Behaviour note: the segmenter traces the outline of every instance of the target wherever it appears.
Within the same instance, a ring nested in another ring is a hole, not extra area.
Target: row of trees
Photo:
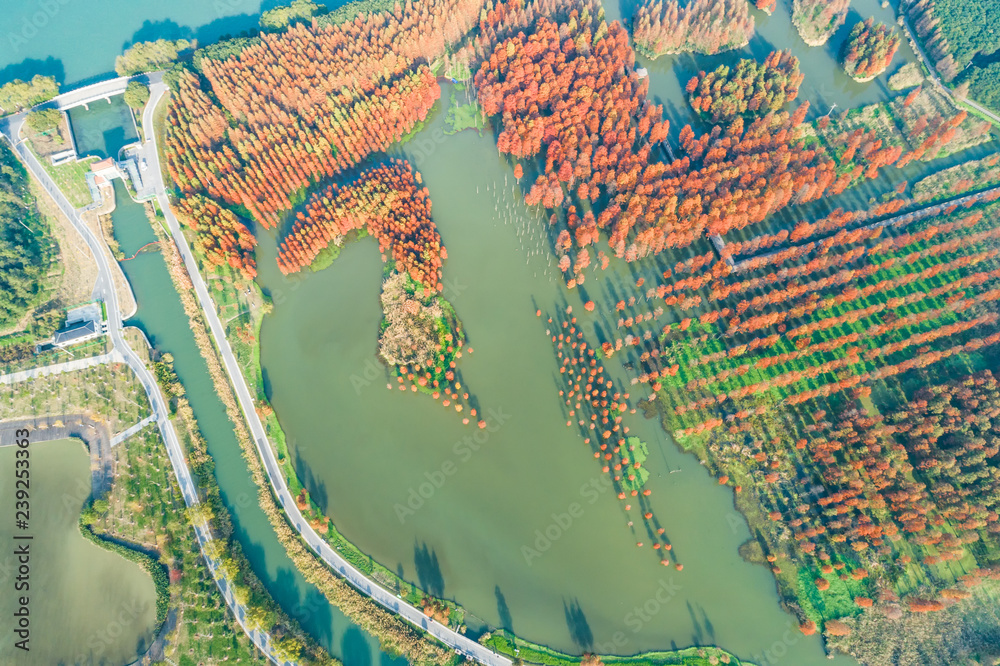
[[[802,220],[795,224],[791,231],[783,229],[773,234],[763,234],[744,241],[732,241],[727,243],[723,251],[726,256],[733,257],[743,254],[750,254],[782,244],[789,240],[796,243],[824,234],[835,233],[832,237],[822,241],[824,247],[842,244],[842,234],[853,234],[846,230],[847,225],[892,214],[898,211],[905,203],[904,199],[896,198],[877,204],[867,211],[845,211],[841,208],[837,208],[825,217],[815,221]],[[740,270],[757,270],[768,266],[781,264],[790,258],[802,257],[812,251],[816,246],[812,243],[768,253],[763,253],[740,262]],[[873,238],[877,236],[876,230],[865,232],[857,232]],[[850,243],[857,242],[853,238]]]
[[[900,37],[884,24],[875,24],[871,17],[854,26],[843,48],[843,63],[845,71],[856,80],[870,80],[883,72],[888,67],[900,44]]]
[[[244,209],[266,227],[274,226],[302,192],[404,137],[427,113],[441,92],[426,62],[435,60],[476,21],[481,5],[477,0],[427,0],[409,3],[405,11],[364,14],[342,24],[297,24],[280,33],[265,33],[259,40],[246,42],[237,53],[221,50],[222,58],[206,57],[197,60],[208,86],[206,93],[196,75],[185,71],[174,78],[175,100],[170,109],[166,151],[168,170],[184,194],[199,193]]]
[[[655,160],[652,145],[666,138],[667,123],[646,98],[647,83],[631,72],[634,60],[622,28],[591,17],[600,15],[586,5],[570,10],[561,23],[540,17],[530,28],[498,44],[482,64],[474,79],[484,113],[499,118],[498,150],[518,158],[538,161],[537,176],[524,201],[560,211],[553,220],[559,237],[574,238],[577,243],[556,243],[569,257],[560,263],[573,285],[580,281],[580,267],[591,263],[586,246],[596,241],[602,229],[609,233],[609,244],[616,255],[630,261],[669,247],[684,247],[705,233],[723,233],[759,222],[772,212],[792,203],[804,203],[847,186],[852,177],[837,175],[834,162],[821,150],[805,145],[798,130],[809,107],[803,104],[793,114],[770,113],[745,125],[741,117],[698,138],[689,126],[679,135],[685,156],[669,165]]]
[[[288,121],[296,131],[289,131],[279,123],[253,131],[241,126],[227,129],[224,113],[198,88],[195,76],[188,74],[180,78],[178,100],[170,109],[166,156],[169,173],[184,194],[202,192],[231,205],[241,206],[266,227],[276,226],[282,213],[292,208],[297,193],[310,189],[318,181],[356,164],[372,152],[383,151],[413,128],[427,113],[441,92],[428,67],[423,65],[388,84],[375,95],[360,99],[323,118],[318,126],[310,130],[287,114],[276,116]]]
[[[374,236],[384,257],[390,257],[397,271],[407,274],[431,293],[441,290],[441,265],[447,254],[435,225],[431,219],[431,203],[427,188],[418,188],[419,172],[415,177],[407,161],[391,160],[365,171],[354,181],[346,185],[333,185],[313,195],[307,204],[305,213],[298,213],[297,219],[288,235],[281,242],[277,264],[284,274],[291,273],[311,264],[320,252],[352,231],[363,229]]]
[[[799,72],[799,60],[788,51],[774,51],[760,64],[751,59],[741,59],[734,69],[723,64],[711,73],[701,72],[690,80],[686,87],[693,108],[714,123],[731,121],[737,116],[757,116],[781,110],[785,103],[793,101],[805,76]]]
[[[179,201],[176,209],[179,220],[197,233],[197,243],[209,266],[227,265],[240,271],[245,278],[250,279],[256,276],[256,266],[254,254],[256,239],[247,227],[234,213],[211,200],[198,194],[193,194]]]
[[[957,215],[948,210],[944,219],[931,218],[886,238],[887,228],[844,230],[826,239],[778,253],[783,261],[779,274],[768,264],[748,268],[771,273],[754,276],[729,273],[727,264],[719,262],[710,285],[685,278],[686,289],[670,288],[666,304],[691,308],[705,295],[717,308],[680,322],[680,335],[673,324],[653,332],[666,337],[666,345],[650,344],[638,324],[625,340],[609,342],[612,349],[637,347],[629,353],[638,372],[637,382],[650,383],[654,393],[674,402],[673,409],[691,429],[700,426],[699,417],[723,425],[713,414],[719,407],[752,395],[772,393],[780,401],[835,383],[822,378],[836,375],[839,379],[873,376],[882,364],[895,365],[896,358],[925,356],[952,337],[962,338],[991,322],[997,293],[992,287],[999,273],[992,265],[1000,254],[993,247],[1000,234],[989,214]]]
[[[804,404],[795,400],[775,414],[758,395],[744,400],[739,425],[694,437],[691,431],[681,440],[696,451],[722,483],[732,484],[745,501],[764,510],[751,526],[759,537],[749,552],[779,575],[779,587],[800,602],[792,606],[800,616],[802,631],[809,636],[821,626],[830,636],[849,636],[855,623],[850,617],[873,612],[897,621],[907,613],[934,613],[970,597],[970,589],[999,575],[993,557],[1000,533],[998,449],[994,442],[1000,405],[997,381],[987,372],[938,384],[934,382],[908,398],[892,375],[923,367],[919,357],[882,367],[880,374],[895,402],[880,406],[887,418],[862,406],[870,397],[867,388],[846,382]],[[941,358],[976,350],[977,340],[929,354]],[[996,344],[1000,334],[991,334],[982,343]]]
[[[638,8],[633,20],[633,34],[637,50],[652,59],[665,54],[688,52],[711,54],[741,48],[748,43],[753,34],[755,24],[746,0],[693,0],[683,3],[678,0],[645,0]]]

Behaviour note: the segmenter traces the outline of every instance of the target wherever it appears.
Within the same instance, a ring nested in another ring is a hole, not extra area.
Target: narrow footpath
[[[125,358],[116,348],[105,354],[88,357],[51,365],[33,368],[8,374],[0,375],[0,384],[13,384],[45,376],[59,374],[110,363],[119,363],[124,362]]]

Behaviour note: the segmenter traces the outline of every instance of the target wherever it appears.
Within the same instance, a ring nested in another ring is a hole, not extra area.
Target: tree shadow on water
[[[0,69],[0,86],[16,79],[29,81],[34,75],[53,76],[59,84],[65,82],[65,70],[62,60],[50,56],[43,60],[29,58],[17,63],[10,64]]]
[[[146,42],[164,39],[168,40],[189,39],[193,38],[193,32],[190,27],[182,26],[170,19],[156,21],[146,20],[132,36],[130,40],[126,41],[122,46],[124,50],[139,42]]]
[[[259,24],[260,14],[243,13],[226,16],[222,16],[206,24],[199,26],[194,32],[194,38],[201,44],[207,44],[224,39],[239,37],[253,37],[259,33]]]
[[[322,646],[327,648],[333,645],[333,621],[330,604],[324,595],[311,585],[305,588],[304,597],[300,594],[301,588],[293,570],[285,567],[280,567],[276,574],[273,586],[265,585],[274,599],[292,619],[296,620]]]
[[[300,451],[297,449],[294,458],[294,467],[299,478],[308,492],[312,501],[316,503],[323,515],[327,513],[329,499],[324,480],[318,479],[302,455],[297,455]]]
[[[445,584],[436,553],[425,544],[414,544],[414,559],[420,586],[423,590],[436,597],[443,599]]]
[[[701,611],[703,626],[711,642],[715,644],[715,635],[714,626],[708,617],[706,612],[703,607],[698,606]]]
[[[593,633],[578,601],[574,599],[571,603],[567,604],[564,600],[564,611],[566,620],[572,639],[580,649],[587,651],[593,646]]]
[[[512,617],[508,606],[504,596],[498,585],[496,586],[494,592],[496,597],[498,613],[501,627],[506,630],[513,633],[512,622]]]
[[[403,657],[394,657],[383,651],[379,652],[379,666],[409,666],[409,662]]]
[[[251,37],[258,34],[260,14],[245,13],[225,15],[220,15],[210,22],[196,27],[183,26],[170,19],[156,21],[146,20],[142,25],[123,46],[123,50],[138,42],[155,41],[160,39],[175,40],[182,39],[195,40],[200,44],[209,44],[222,39],[247,36]],[[239,3],[233,2],[221,4],[230,4],[234,10]],[[284,3],[266,2],[263,5],[275,5]]]
[[[687,609],[691,618],[693,629],[692,640],[695,645],[712,644],[715,642],[715,635],[714,626],[703,607],[699,605],[694,606],[689,602],[687,602]]]
[[[341,655],[344,666],[372,666],[372,649],[361,630],[355,626],[351,626],[344,633],[341,643]]]

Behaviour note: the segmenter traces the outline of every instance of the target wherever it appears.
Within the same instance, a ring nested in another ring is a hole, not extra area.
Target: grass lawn
[[[36,157],[72,205],[78,209],[91,203],[92,199],[89,188],[86,182],[85,174],[89,171],[89,161],[75,162],[69,162],[55,167],[48,159],[40,157],[35,153]],[[35,152],[33,147],[31,152]]]

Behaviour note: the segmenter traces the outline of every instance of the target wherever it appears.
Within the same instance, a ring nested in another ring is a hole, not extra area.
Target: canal
[[[288,557],[257,501],[257,487],[251,478],[223,404],[216,393],[205,363],[197,347],[185,313],[160,252],[144,252],[121,264],[136,296],[138,311],[125,324],[139,327],[158,351],[173,354],[176,369],[215,464],[215,471],[223,499],[233,519],[235,533],[256,574],[277,602],[333,655],[343,660],[346,666],[369,666],[374,663],[387,666],[395,661],[379,650],[377,642],[352,623],[313,586],[306,582]],[[116,207],[112,215],[114,234],[125,256],[132,256],[139,248],[156,239],[142,205],[133,202],[119,180],[115,180]]]

